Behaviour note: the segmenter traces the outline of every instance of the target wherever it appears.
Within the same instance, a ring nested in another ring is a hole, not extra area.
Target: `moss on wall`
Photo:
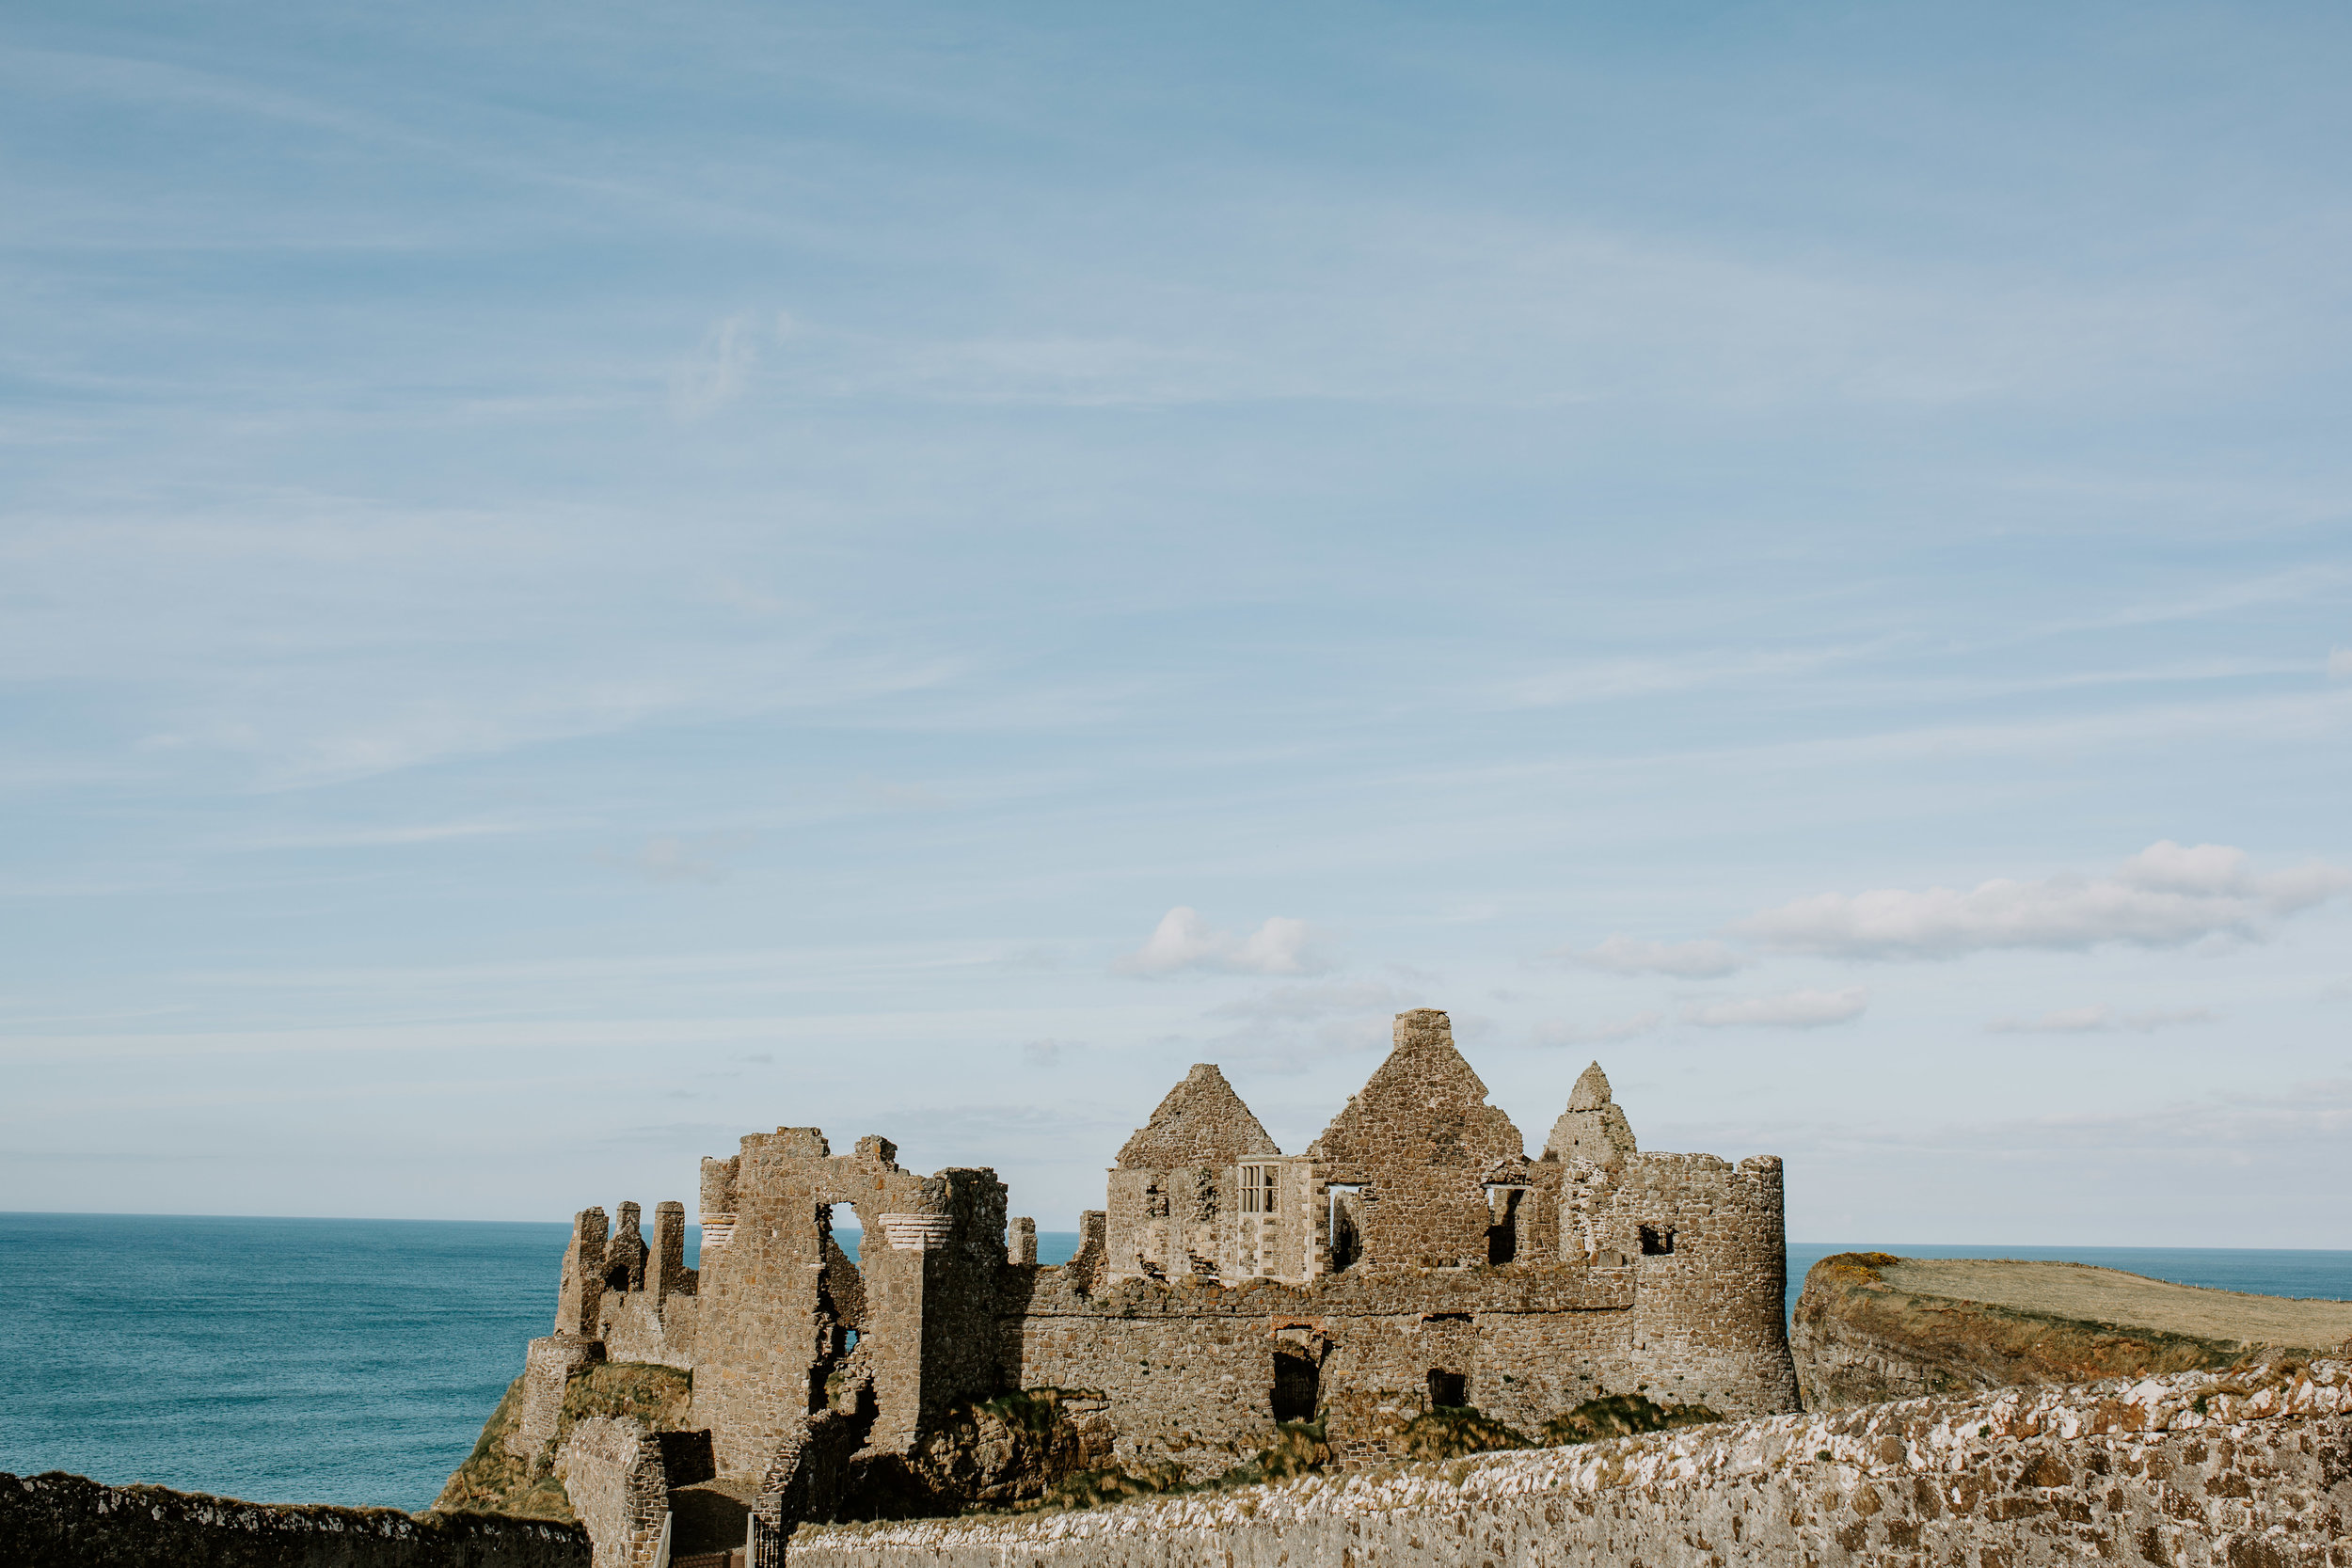
[[[524,1379],[515,1379],[488,1418],[471,1453],[450,1477],[433,1507],[438,1512],[464,1512],[569,1522],[576,1519],[570,1499],[548,1465],[579,1420],[595,1417],[628,1417],[644,1421],[652,1431],[682,1430],[691,1407],[692,1374],[661,1365],[608,1362],[587,1367],[568,1379],[556,1434],[545,1451],[526,1459],[511,1453],[506,1442],[519,1425]]]

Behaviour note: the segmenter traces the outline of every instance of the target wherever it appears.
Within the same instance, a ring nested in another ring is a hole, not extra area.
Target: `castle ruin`
[[[567,1376],[599,1360],[657,1363],[691,1371],[693,1433],[630,1436],[614,1450],[613,1518],[596,1531],[599,1566],[652,1562],[669,1492],[716,1476],[756,1497],[751,1535],[780,1546],[795,1521],[946,1511],[975,1499],[987,1478],[933,1462],[958,1410],[1022,1389],[1048,1395],[1070,1464],[1173,1464],[1205,1477],[1268,1445],[1279,1421],[1318,1418],[1340,1459],[1389,1457],[1402,1425],[1429,1409],[1463,1406],[1531,1433],[1591,1398],[1633,1392],[1736,1418],[1796,1411],[1799,1392],[1782,1317],[1785,1264],[1781,1161],[1642,1151],[1597,1064],[1585,1072],[1536,1157],[1454,1044],[1446,1013],[1425,1009],[1397,1015],[1392,1053],[1311,1146],[1286,1156],[1213,1064],[1196,1065],[1119,1152],[1103,1210],[1085,1213],[1079,1253],[1063,1266],[1038,1265],[1033,1223],[1007,1217],[1007,1191],[989,1168],[905,1171],[891,1142],[871,1135],[838,1156],[816,1128],[746,1135],[737,1154],[702,1162],[700,1268],[684,1267],[684,1206],[660,1204],[648,1243],[636,1204],[580,1213],[564,1261],[554,1334],[531,1343],[515,1454],[546,1464]],[[836,1205],[852,1211],[863,1238],[854,1262],[833,1237]]]

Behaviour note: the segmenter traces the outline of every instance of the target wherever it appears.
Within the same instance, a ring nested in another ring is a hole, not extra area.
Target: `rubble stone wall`
[[[2028,1568],[2095,1560],[2166,1568],[2352,1568],[2352,1365],[2329,1361],[2232,1378],[2208,1372],[2058,1389],[2019,1389],[1966,1400],[1923,1400],[1820,1416],[1786,1415],[1566,1449],[1486,1454],[1449,1463],[1313,1475],[1294,1481],[1078,1513],[802,1528],[789,1543],[794,1568]]]
[[[1530,1434],[1597,1393],[1637,1391],[1649,1376],[1631,1352],[1635,1271],[1540,1266],[1437,1272],[1370,1266],[1296,1287],[1270,1280],[1231,1288],[1202,1281],[1166,1286],[1135,1279],[1090,1293],[1069,1269],[1008,1270],[998,1288],[1007,1311],[997,1333],[1007,1386],[1089,1391],[1104,1397],[1120,1457],[1177,1459],[1195,1474],[1216,1474],[1271,1440],[1277,1354],[1298,1355],[1317,1366],[1318,1403],[1332,1406],[1335,1441],[1350,1442],[1354,1426],[1428,1409],[1432,1370],[1461,1375],[1469,1403]]]
[[[0,1560],[12,1568],[89,1568],[93,1565],[168,1564],[172,1568],[588,1568],[592,1557],[588,1535],[579,1525],[469,1514],[407,1514],[393,1510],[260,1504],[151,1486],[111,1486],[60,1471],[27,1478],[0,1474]]]
[[[644,1451],[648,1432],[644,1423],[624,1418],[589,1418],[578,1421],[557,1457],[556,1467],[575,1513],[595,1543],[593,1568],[650,1568],[660,1544],[662,1522],[668,1511],[666,1481],[657,1454]]]
[[[723,1472],[759,1474],[784,1434],[798,1429],[820,1399],[824,1375],[848,1352],[847,1326],[819,1304],[829,1232],[818,1212],[839,1202],[853,1205],[862,1229],[864,1311],[861,1343],[874,1370],[878,1440],[904,1446],[917,1430],[923,1395],[924,1252],[895,1245],[885,1217],[934,1212],[944,1190],[895,1164],[895,1148],[872,1139],[853,1155],[834,1156],[817,1129],[779,1129],[775,1133],[746,1136],[733,1160],[704,1162],[704,1203],[726,1202],[726,1211],[707,1210],[695,1313],[695,1421],[716,1434]],[[712,1237],[711,1214],[726,1214],[724,1240]]]
[[[518,1458],[528,1458],[540,1452],[556,1434],[568,1379],[578,1370],[607,1359],[603,1342],[573,1334],[558,1334],[531,1340],[527,1348],[521,1407],[517,1427],[508,1441],[509,1451]]]
[[[1645,1383],[1663,1401],[1702,1403],[1724,1415],[1742,1416],[1798,1408],[1798,1378],[1786,1338],[1785,1251],[1781,1160],[1766,1157],[1731,1164],[1707,1154],[1637,1154],[1629,1159],[1595,1227],[1604,1249],[1631,1257],[1636,1274],[1632,1350],[1645,1370]],[[1672,1245],[1668,1253],[1648,1252],[1643,1233],[1646,1227],[1658,1245]]]
[[[1525,1163],[1523,1139],[1505,1113],[1486,1103],[1486,1087],[1454,1048],[1446,1013],[1418,1008],[1396,1016],[1393,1052],[1306,1152],[1328,1181],[1370,1183],[1374,1196],[1362,1206],[1363,1251],[1368,1262],[1426,1266],[1477,1265],[1488,1261],[1489,1206],[1482,1180],[1501,1162]]]

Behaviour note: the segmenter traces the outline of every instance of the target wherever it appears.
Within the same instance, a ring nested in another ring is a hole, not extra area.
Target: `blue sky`
[[[696,1157],[779,1123],[893,1136],[910,1164],[993,1164],[1048,1229],[1098,1203],[1112,1152],[1191,1061],[1218,1060],[1287,1150],[1298,1151],[1375,1065],[1393,1011],[1435,1005],[1534,1145],[1597,1055],[1646,1147],[1785,1155],[1793,1236],[1896,1242],[2352,1246],[2343,1195],[2352,1095],[2352,518],[2344,433],[2352,334],[2352,17],[2326,7],[20,7],[0,38],[0,1181],[5,1208],[524,1217],[692,1195]]]

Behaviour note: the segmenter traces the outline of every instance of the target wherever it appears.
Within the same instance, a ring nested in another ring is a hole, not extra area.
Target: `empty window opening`
[[[626,1263],[608,1270],[604,1277],[605,1289],[610,1291],[626,1292],[629,1288],[629,1271]]]
[[[1522,1193],[1518,1189],[1495,1188],[1487,1192],[1491,1223],[1486,1233],[1486,1260],[1489,1265],[1498,1266],[1515,1261],[1518,1248],[1518,1212]]]
[[[1674,1254],[1675,1246],[1675,1233],[1672,1227],[1644,1225],[1639,1227],[1640,1249],[1643,1256],[1662,1256]]]
[[[1245,1164],[1240,1167],[1241,1184],[1241,1212],[1245,1214],[1267,1214],[1275,1212],[1276,1167],[1268,1164]]]
[[[1469,1405],[1467,1374],[1433,1369],[1427,1374],[1429,1402],[1433,1408],[1459,1409]]]
[[[850,1249],[862,1240],[853,1206],[843,1203],[817,1205],[814,1213],[817,1259],[819,1265],[816,1315],[817,1351],[809,1369],[809,1409],[813,1412],[832,1406],[837,1393],[833,1381],[859,1339],[867,1316],[863,1274]]]
[[[1342,1272],[1363,1260],[1364,1252],[1360,1223],[1361,1206],[1371,1201],[1373,1196],[1363,1184],[1332,1183],[1328,1190],[1328,1247],[1332,1273]]]
[[[1274,1378],[1272,1395],[1272,1416],[1277,1422],[1312,1421],[1319,1404],[1319,1366],[1308,1355],[1277,1350],[1274,1359]]]

